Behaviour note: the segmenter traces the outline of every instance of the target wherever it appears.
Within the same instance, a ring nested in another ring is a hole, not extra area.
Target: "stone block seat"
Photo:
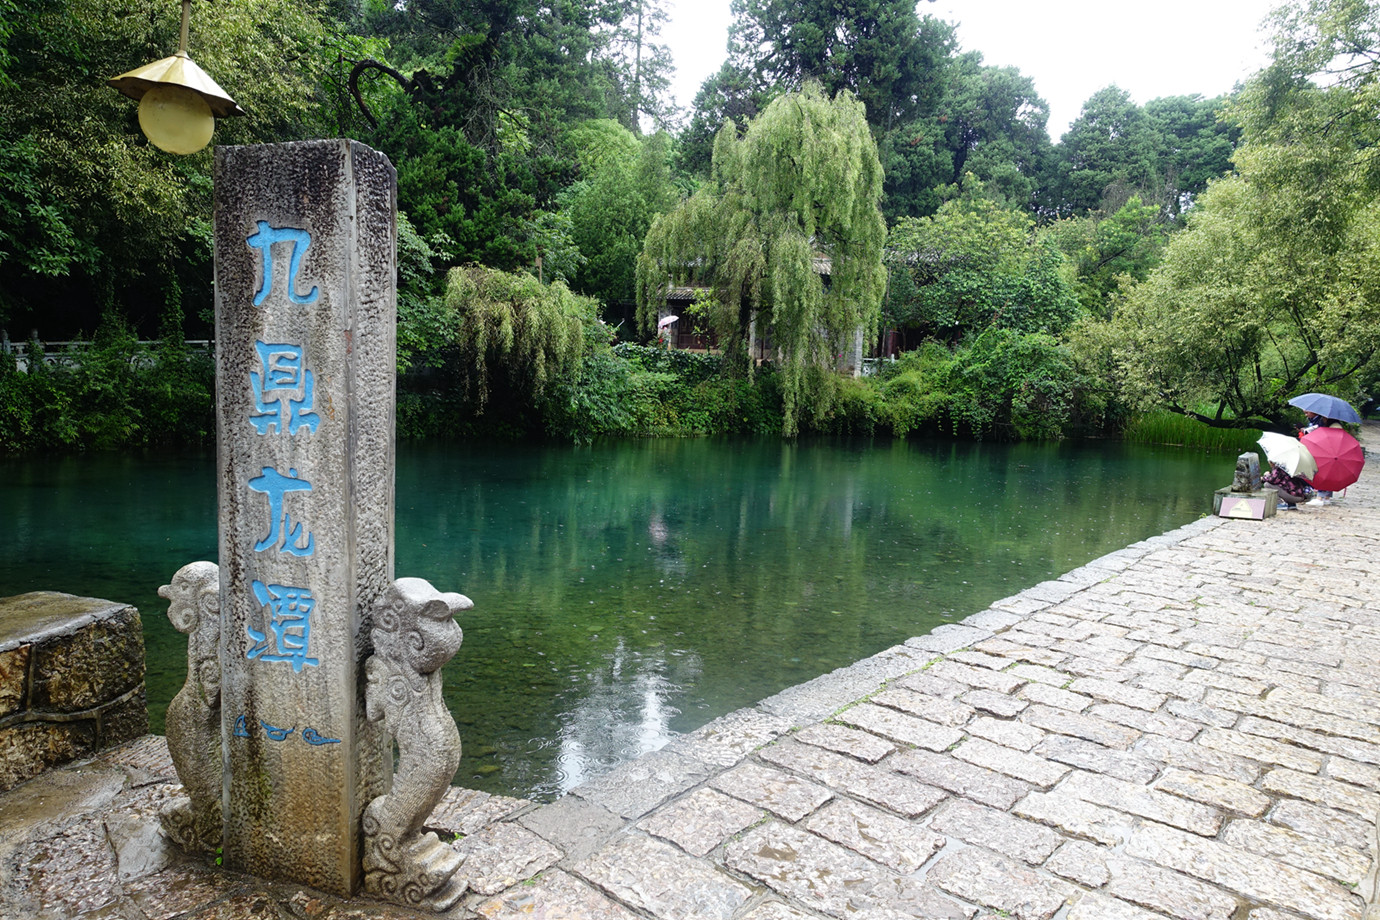
[[[52,592],[34,592],[0,599],[0,792],[48,769],[146,734],[148,727],[145,688],[145,660],[141,621],[137,608],[106,600]]]

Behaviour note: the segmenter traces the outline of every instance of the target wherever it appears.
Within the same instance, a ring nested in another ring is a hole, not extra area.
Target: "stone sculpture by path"
[[[191,850],[220,850],[227,868],[347,895],[360,891],[417,906],[447,907],[460,895],[448,885],[459,861],[439,858],[420,833],[420,820],[443,794],[458,765],[460,737],[440,698],[439,669],[460,647],[454,613],[471,606],[461,595],[439,593],[421,579],[393,580],[396,293],[396,173],[385,156],[353,141],[332,140],[216,149],[215,232],[219,562],[185,565],[159,593],[171,601],[170,618],[189,638],[188,681],[167,714],[169,747],[187,795],[164,811],[168,834]],[[398,777],[391,777],[393,742],[401,752]],[[366,712],[365,671],[372,681]]]
[[[442,697],[440,668],[456,654],[463,634],[453,617],[473,604],[459,594],[441,594],[423,579],[406,578],[395,581],[392,589],[374,610],[373,640],[375,651],[366,664],[367,679],[366,708],[369,720],[381,723],[398,746],[398,761],[391,791],[373,800],[365,811],[365,891],[374,896],[411,904],[429,903],[441,910],[454,904],[465,891],[465,885],[452,880],[463,859],[453,849],[441,843],[435,833],[422,833],[422,825],[441,800],[459,766],[461,751],[460,735]]]
[[[219,570],[215,564],[203,561],[186,564],[174,575],[170,584],[159,588],[159,595],[169,602],[168,617],[177,630],[188,635],[188,669],[185,684],[170,703],[164,720],[169,749],[185,795],[164,808],[161,817],[169,838],[188,851],[210,853],[221,846],[223,818],[222,799],[223,780],[221,730],[219,635]]]

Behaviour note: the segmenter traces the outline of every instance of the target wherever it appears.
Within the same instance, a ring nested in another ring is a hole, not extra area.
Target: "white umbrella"
[[[1268,460],[1281,466],[1290,476],[1301,476],[1306,479],[1317,474],[1317,463],[1307,447],[1296,438],[1272,432],[1264,432],[1258,441],[1264,449]]]
[[[679,317],[673,314],[672,315],[668,315],[659,320],[658,325],[658,329],[666,327],[678,321]]]

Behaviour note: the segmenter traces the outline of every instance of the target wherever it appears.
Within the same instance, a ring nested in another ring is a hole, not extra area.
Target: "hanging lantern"
[[[176,54],[110,79],[107,83],[123,94],[140,102],[138,115],[141,129],[150,142],[164,151],[176,154],[192,154],[204,148],[212,138],[215,117],[242,116],[246,114],[187,54],[191,0],[182,0],[181,46]]]

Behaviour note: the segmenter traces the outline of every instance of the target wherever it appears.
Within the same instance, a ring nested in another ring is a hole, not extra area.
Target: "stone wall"
[[[143,735],[148,729],[144,679],[145,661],[140,615],[134,607],[105,600],[48,592],[36,592],[0,599],[0,792],[51,767]]]

